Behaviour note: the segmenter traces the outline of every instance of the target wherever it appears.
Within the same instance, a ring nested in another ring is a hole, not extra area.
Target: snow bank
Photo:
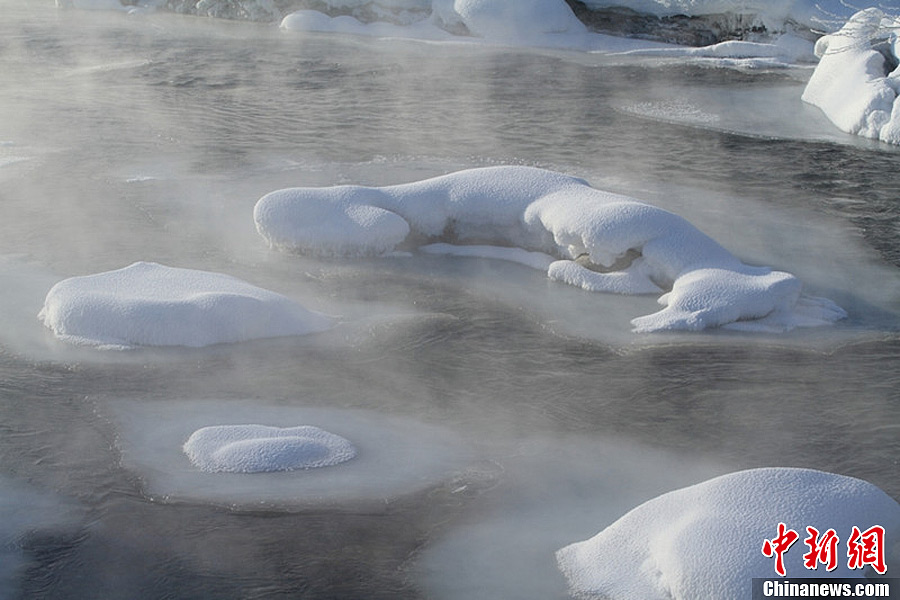
[[[307,334],[327,329],[331,322],[326,316],[305,309],[286,297],[223,274],[169,267],[153,263],[139,262],[118,270],[63,280],[52,287],[38,316],[59,338],[67,342],[109,348],[124,348],[136,346],[183,346],[196,347],[260,338]]]
[[[808,29],[832,31],[852,14],[853,9],[842,0],[743,0],[739,3],[732,0],[583,0],[587,7],[594,10],[616,7],[624,7],[642,13],[663,17],[682,15],[693,17],[711,15],[726,15],[743,16],[745,21],[749,17],[771,32],[782,32],[792,25],[794,29]]]
[[[900,505],[874,485],[858,479],[811,470],[788,468],[765,468],[734,473],[662,495],[635,508],[589,540],[564,547],[557,552],[558,565],[569,582],[573,594],[580,598],[638,598],[649,600],[746,597],[752,578],[775,578],[775,560],[761,552],[765,540],[775,538],[779,521],[797,532],[800,538],[783,556],[787,577],[863,577],[868,570],[852,570],[847,567],[846,546],[854,525],[863,531],[877,524],[886,529],[886,558],[900,530]],[[803,566],[808,525],[823,533],[832,528],[839,537],[837,568],[827,573],[824,565],[812,572]]]
[[[370,6],[360,7],[330,0],[325,11],[301,10],[288,14],[281,22],[281,28],[291,31],[337,32],[382,37],[395,37],[434,40],[460,39],[460,36],[516,45],[581,45],[587,29],[563,0],[520,0],[513,2],[490,0],[435,0],[422,11],[421,6],[409,7],[385,7],[379,12],[373,13]]]
[[[814,43],[789,33],[784,33],[767,43],[735,40],[731,40],[700,47],[688,47],[684,46],[640,49],[622,54],[676,58],[704,59],[717,61],[727,66],[733,65],[754,68],[773,66],[786,66],[802,63],[815,63],[817,59],[814,53]]]
[[[829,300],[801,295],[801,282],[789,274],[746,265],[678,215],[624,196],[594,189],[581,179],[549,171],[525,167],[495,167],[462,171],[418,182],[384,187],[340,186],[324,188],[291,188],[272,192],[259,200],[253,212],[258,231],[273,248],[323,256],[368,256],[389,254],[408,239],[504,246],[547,254],[559,259],[546,266],[549,278],[592,291],[632,294],[665,293],[659,298],[664,310],[632,321],[636,331],[646,332],[672,329],[696,330],[720,326],[776,331],[830,323],[847,315]]]
[[[584,33],[588,30],[577,18],[567,4],[560,0],[519,0],[512,2],[493,0],[435,0],[432,7],[436,15],[445,23],[461,22],[471,34],[481,37],[506,39],[538,34],[561,33]]]
[[[820,60],[802,96],[803,100],[820,108],[838,128],[846,132],[895,144],[900,144],[900,103],[897,99],[900,88],[900,41],[897,33],[900,28],[900,18],[887,17],[880,9],[871,8],[856,13],[839,32],[819,38],[815,50]]]
[[[333,466],[350,460],[356,456],[356,449],[348,440],[314,426],[303,426],[284,428],[255,425],[221,425],[204,427],[194,432],[184,444],[183,450],[195,466],[205,472],[253,473],[300,470]]]

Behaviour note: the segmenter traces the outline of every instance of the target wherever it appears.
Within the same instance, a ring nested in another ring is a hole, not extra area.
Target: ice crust
[[[392,252],[409,238],[465,244],[488,244],[524,251],[536,251],[559,259],[546,266],[549,278],[591,291],[630,294],[663,293],[659,301],[665,308],[656,313],[632,320],[635,331],[647,332],[671,329],[698,330],[716,326],[772,331],[827,324],[845,317],[846,313],[829,300],[803,295],[801,281],[787,273],[746,265],[717,243],[678,215],[624,196],[591,188],[583,179],[537,168],[509,166],[466,170],[417,182],[383,187],[341,186],[318,188],[288,188],[269,193],[258,201],[253,212],[258,231],[273,248],[315,255],[353,257],[381,255]]]
[[[820,60],[803,93],[803,100],[820,108],[841,131],[894,144],[900,144],[900,102],[897,95],[900,90],[900,42],[900,18],[888,16],[877,8],[870,8],[857,13],[836,33],[822,37],[816,42],[815,51]]]
[[[380,506],[391,499],[417,493],[450,478],[472,460],[472,449],[454,431],[409,418],[392,416],[369,410],[293,406],[264,399],[233,400],[185,398],[170,401],[148,402],[144,398],[115,400],[105,407],[118,432],[117,443],[122,456],[122,465],[140,477],[142,493],[152,500],[162,502],[195,502],[254,509],[292,510],[315,506],[357,505],[372,502]],[[296,457],[305,465],[314,463],[319,467],[275,470],[269,467],[297,466]],[[206,469],[197,464],[186,450],[202,461],[212,460]],[[281,435],[286,445],[272,442],[272,434]],[[297,437],[314,441],[310,444],[297,444]],[[221,470],[222,463],[240,468]],[[316,426],[297,427],[298,422]],[[253,471],[244,467],[265,467]]]
[[[356,457],[356,448],[346,439],[314,426],[302,426],[282,428],[251,424],[208,426],[195,431],[184,444],[183,449],[193,465],[206,472],[254,473],[301,470],[334,466]]]
[[[170,267],[154,263],[139,262],[121,269],[92,275],[69,278],[59,282],[50,289],[38,317],[59,338],[70,343],[107,348],[128,348],[138,346],[178,346],[197,347],[262,338],[307,334],[328,329],[332,323],[329,317],[306,309],[286,297],[224,274]]]
[[[862,577],[871,573],[867,570],[852,570],[847,567],[846,543],[854,526],[863,531],[876,524],[885,528],[887,541],[900,534],[900,505],[879,488],[859,479],[807,469],[789,468],[762,468],[729,474],[659,496],[633,509],[591,539],[567,546],[557,552],[558,565],[568,581],[573,595],[581,599],[638,598],[645,600],[690,600],[698,598],[746,598],[752,577],[775,578],[774,559],[762,554],[763,542],[777,535],[777,523],[782,522],[801,536],[784,556],[787,577]],[[803,564],[808,525],[823,533],[832,528],[840,538],[838,567],[829,573],[822,564],[816,571],[807,570]],[[891,564],[890,546],[886,551],[887,564]]]

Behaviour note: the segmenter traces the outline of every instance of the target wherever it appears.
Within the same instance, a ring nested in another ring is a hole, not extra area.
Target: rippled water
[[[716,474],[756,466],[805,466],[866,478],[898,498],[900,343],[896,333],[900,294],[896,150],[834,133],[822,115],[798,102],[808,69],[741,72],[687,63],[650,62],[600,56],[312,35],[289,35],[267,26],[157,15],[146,18],[56,10],[51,4],[0,0],[0,32],[0,309],[0,480],[58,501],[68,516],[0,528],[0,535],[14,536],[22,568],[0,575],[0,598],[268,598],[565,597],[551,553],[563,544],[586,538],[646,498]],[[826,331],[759,336],[724,334],[634,336],[627,319],[653,310],[655,299],[597,296],[548,282],[541,273],[488,261],[426,257],[393,260],[319,261],[272,253],[254,231],[250,210],[261,195],[285,186],[406,182],[467,167],[513,163],[554,168],[679,212],[744,259],[797,273],[812,292],[834,298],[851,312],[848,321]],[[468,456],[446,472],[385,497],[291,505],[290,501],[230,507],[169,490],[159,474],[134,462],[148,449],[129,438],[163,439],[182,420],[221,420],[258,409],[260,421],[295,409],[338,409],[412,420],[458,437]],[[203,349],[109,353],[63,348],[34,318],[50,285],[60,278],[118,268],[138,260],[227,272],[343,317],[345,324],[329,335]],[[491,545],[471,531],[493,533]]]

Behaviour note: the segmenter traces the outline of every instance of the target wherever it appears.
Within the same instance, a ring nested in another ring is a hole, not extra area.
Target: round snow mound
[[[169,267],[153,263],[139,262],[118,270],[63,280],[52,287],[38,316],[60,339],[68,342],[107,348],[125,348],[137,346],[180,346],[197,347],[263,338],[306,334],[325,330],[331,326],[331,320],[324,315],[307,310],[286,297],[223,274]]]
[[[183,446],[183,450],[194,466],[205,472],[254,473],[302,470],[333,466],[353,459],[358,452],[351,442],[337,435],[313,426],[303,426],[284,428],[256,425],[222,425],[202,428],[194,432]]]
[[[900,533],[900,505],[876,486],[858,479],[812,470],[792,468],[764,468],[733,473],[663,495],[638,506],[591,539],[564,547],[556,553],[559,567],[568,580],[573,595],[579,598],[666,600],[747,597],[752,578],[777,578],[775,556],[763,554],[764,543],[777,537],[779,522],[798,534],[798,540],[783,554],[786,577],[863,577],[874,573],[871,568],[849,569],[846,550],[854,527],[863,532],[875,526],[884,527],[885,560],[892,565],[891,548]],[[821,562],[816,570],[806,569],[803,558],[810,548],[803,541],[811,536],[806,527],[814,527],[822,536],[832,528],[839,538],[836,569],[828,572]]]

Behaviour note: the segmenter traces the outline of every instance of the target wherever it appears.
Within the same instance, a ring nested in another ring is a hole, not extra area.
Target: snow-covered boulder
[[[513,2],[493,0],[433,0],[433,11],[445,23],[461,22],[471,34],[481,37],[503,39],[533,35],[560,33],[583,33],[588,30],[578,19],[566,3],[559,0],[517,0]]]
[[[778,537],[778,523],[784,523],[786,532],[792,530],[799,536],[783,555],[786,577],[862,577],[873,573],[871,565],[858,569],[848,567],[847,549],[855,527],[862,533],[876,526],[884,527],[883,548],[889,554],[900,532],[900,505],[877,487],[859,479],[812,470],[792,468],[763,468],[729,474],[657,497],[633,509],[591,539],[564,547],[556,553],[558,564],[576,597],[586,599],[693,600],[700,598],[747,599],[753,578],[777,578],[775,553],[764,554],[765,541]],[[804,555],[811,549],[803,541],[811,537],[806,527],[813,527],[821,534],[813,543],[818,545],[830,529],[838,536],[836,567],[830,571],[819,562],[815,571],[804,566]]]
[[[331,326],[331,319],[321,314],[308,310],[286,297],[223,274],[170,267],[153,263],[139,262],[121,269],[98,274],[70,278],[59,282],[50,289],[38,317],[62,340],[72,343],[108,348],[124,348],[138,346],[181,346],[196,347],[261,338],[308,334],[325,330]]]
[[[252,473],[303,470],[338,465],[355,457],[357,452],[352,443],[337,435],[314,426],[302,426],[282,428],[259,425],[221,425],[204,427],[194,432],[184,444],[183,450],[194,465],[202,471],[213,472]]]
[[[900,144],[900,102],[897,95],[900,90],[900,42],[898,38],[900,19],[889,17],[877,8],[869,8],[855,14],[839,32],[819,38],[815,50],[820,60],[803,93],[802,100],[820,108],[837,127],[846,132],[895,144]]]
[[[699,329],[722,326],[783,331],[794,327],[828,324],[847,315],[829,300],[802,295],[802,285],[792,274],[747,265],[680,216],[625,196],[593,189],[583,179],[529,167],[496,167],[467,170],[413,183],[382,187],[345,186],[283,189],[267,194],[255,205],[254,218],[259,232],[273,248],[323,256],[374,256],[390,253],[409,241],[482,244],[477,253],[485,256],[484,243],[550,255],[525,258],[522,253],[498,252],[493,254],[545,269],[550,278],[592,291],[632,294],[660,294],[664,310],[632,321],[636,330]],[[442,246],[440,253],[452,253]]]

